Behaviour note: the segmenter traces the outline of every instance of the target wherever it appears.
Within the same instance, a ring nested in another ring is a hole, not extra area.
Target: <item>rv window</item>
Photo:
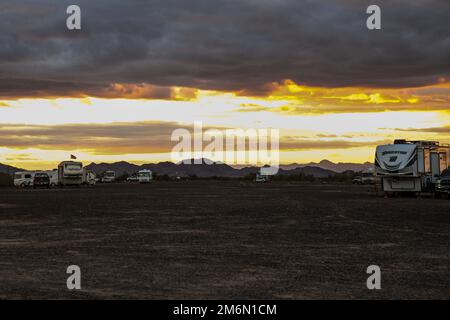
[[[27,174],[25,176],[26,179],[31,179],[31,175]]]
[[[65,167],[67,170],[79,170],[81,169],[81,165],[79,164],[66,164]]]
[[[14,179],[22,179],[22,175],[20,174],[15,174]]]

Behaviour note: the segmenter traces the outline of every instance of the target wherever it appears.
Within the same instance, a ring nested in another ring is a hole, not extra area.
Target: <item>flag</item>
[[[77,159],[77,157],[76,156],[71,154],[70,157],[72,159]]]

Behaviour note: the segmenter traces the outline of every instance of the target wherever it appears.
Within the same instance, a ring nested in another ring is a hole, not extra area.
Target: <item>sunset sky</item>
[[[66,27],[66,9],[73,1],[38,1],[0,2],[0,163],[31,169],[48,169],[75,153],[84,163],[124,161],[144,163],[170,160],[170,152],[175,143],[170,140],[171,133],[178,128],[191,129],[194,121],[202,121],[206,128],[275,128],[280,130],[280,155],[282,163],[319,161],[325,159],[337,162],[358,162],[373,161],[374,147],[397,138],[436,140],[450,144],[450,2],[446,0],[377,1],[382,9],[382,30],[371,31],[366,28],[366,8],[374,1],[340,0],[303,0],[159,1],[121,0],[75,1],[82,9],[82,31],[69,31]]]

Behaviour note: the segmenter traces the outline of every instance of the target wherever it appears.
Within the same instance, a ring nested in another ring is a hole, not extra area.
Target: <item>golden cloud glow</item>
[[[325,158],[335,161],[372,161],[374,145],[398,138],[413,139],[432,139],[450,143],[450,134],[447,129],[450,125],[450,84],[446,82],[431,86],[416,88],[388,89],[307,87],[287,80],[281,83],[273,83],[267,96],[246,96],[239,92],[221,92],[184,88],[158,89],[144,85],[132,85],[115,84],[110,87],[110,94],[102,98],[92,97],[46,99],[42,98],[9,100],[0,101],[0,139],[0,162],[26,168],[51,167],[72,153],[78,154],[83,161],[118,161],[149,162],[170,160],[170,132],[176,128],[190,127],[194,121],[203,121],[204,127],[239,128],[277,128],[281,130],[281,159],[282,163],[319,161]]]

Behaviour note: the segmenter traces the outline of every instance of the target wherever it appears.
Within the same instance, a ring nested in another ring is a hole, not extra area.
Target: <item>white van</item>
[[[101,180],[102,183],[112,183],[114,182],[116,178],[116,174],[115,171],[105,171]]]
[[[152,171],[150,170],[140,170],[138,173],[138,179],[139,183],[149,183],[151,182],[153,177],[152,175]]]
[[[25,188],[26,187],[32,187],[33,185],[33,181],[35,173],[34,171],[28,171],[24,172],[16,172],[14,175],[14,186],[19,187]]]
[[[44,173],[45,173],[49,176],[50,180],[50,187],[54,187],[58,186],[58,171],[59,170],[56,169],[52,170],[44,171]]]
[[[92,171],[84,167],[83,170],[83,184],[88,185],[95,185],[97,180],[96,178],[96,174]]]

